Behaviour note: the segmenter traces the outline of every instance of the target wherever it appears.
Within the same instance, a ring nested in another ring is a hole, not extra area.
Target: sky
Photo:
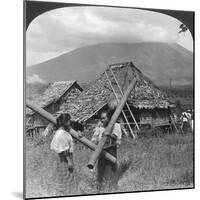
[[[127,43],[148,42],[178,43],[185,48],[192,51],[193,47],[193,39],[189,31],[179,34],[178,33],[181,22],[174,18],[160,13],[135,9],[121,8],[99,7],[81,7],[61,8],[46,12],[34,19],[28,27],[26,35],[26,45],[27,67],[43,62],[81,47],[101,43],[119,43],[123,42]]]

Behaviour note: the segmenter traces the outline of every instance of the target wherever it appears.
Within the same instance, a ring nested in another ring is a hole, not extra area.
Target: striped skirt
[[[63,153],[59,153],[57,159],[57,169],[56,167],[57,175],[57,183],[56,192],[58,196],[66,196],[72,194],[73,191],[72,191],[74,183],[74,174],[73,172],[69,172],[68,168],[67,153],[68,152],[61,152]]]

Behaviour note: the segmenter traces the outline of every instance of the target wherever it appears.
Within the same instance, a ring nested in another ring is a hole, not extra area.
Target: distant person
[[[192,116],[191,111],[192,110],[187,110],[186,114],[188,119],[190,120]]]
[[[191,117],[190,113],[184,112],[183,112],[180,118],[182,123],[181,128],[183,131],[186,131],[190,125],[190,122],[189,122],[191,118]]]
[[[97,174],[98,188],[100,191],[104,185],[109,191],[116,183],[115,182],[115,174],[117,170],[117,164],[114,164],[109,161],[102,156],[100,155],[97,165]],[[107,140],[106,145],[105,143],[104,149],[112,155],[117,158],[117,149],[119,146],[121,142],[121,138],[122,134],[120,125],[119,123],[115,123],[111,134]],[[105,128],[106,128],[111,118],[112,114],[112,113],[107,111],[103,111],[101,114],[100,121],[95,129],[94,134],[91,140],[97,145],[104,135]]]

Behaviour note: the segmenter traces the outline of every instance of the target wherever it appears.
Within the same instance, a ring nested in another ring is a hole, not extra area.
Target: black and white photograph
[[[122,7],[101,5],[32,1],[24,1],[24,42],[25,46],[24,59],[24,84],[25,90],[24,119],[24,194],[26,199],[37,198],[64,197],[88,195],[95,195],[137,192],[190,189],[194,189],[194,115],[195,111],[194,98],[194,11],[154,9],[150,8]]]

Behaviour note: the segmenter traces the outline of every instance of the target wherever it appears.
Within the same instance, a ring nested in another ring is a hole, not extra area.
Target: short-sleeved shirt
[[[120,124],[119,123],[115,123],[113,127],[111,135],[112,135],[112,134],[116,136],[116,139],[114,139],[111,137],[108,139],[105,145],[105,147],[116,145],[119,145],[121,142],[122,133]],[[93,137],[92,138],[92,142],[97,143],[102,139],[103,134],[105,130],[105,128],[100,126],[99,126],[95,128]]]
[[[64,151],[69,151],[67,152],[73,153],[73,149],[74,147],[73,143],[73,139],[71,135],[66,131],[63,129],[61,128],[57,130],[54,135],[51,143],[51,150],[53,150],[57,153],[60,153]]]

